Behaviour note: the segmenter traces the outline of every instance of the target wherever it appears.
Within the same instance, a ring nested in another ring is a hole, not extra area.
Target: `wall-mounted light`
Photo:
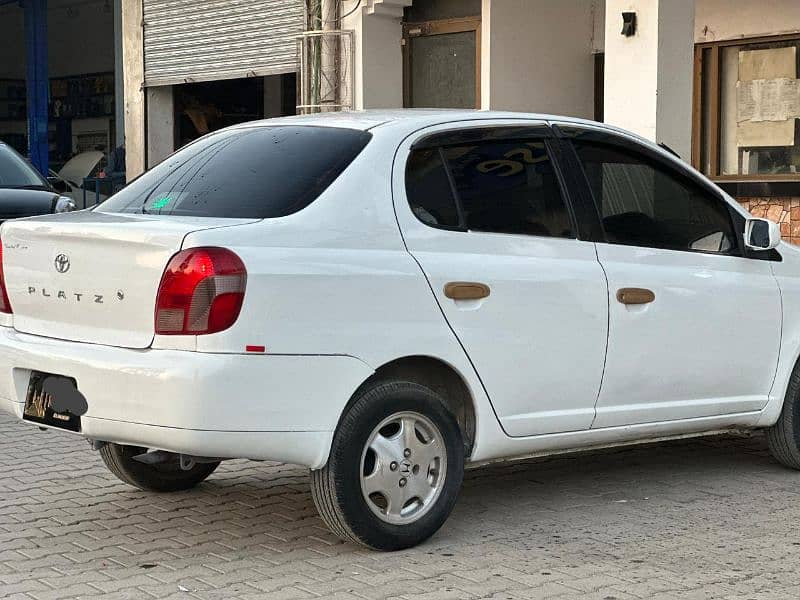
[[[621,34],[627,37],[635,36],[636,30],[636,12],[622,12],[623,25]]]

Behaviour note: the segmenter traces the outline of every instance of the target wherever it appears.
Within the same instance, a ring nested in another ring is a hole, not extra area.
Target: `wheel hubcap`
[[[435,504],[445,481],[447,462],[445,446],[440,431],[427,417],[415,412],[401,412],[384,419],[371,433],[362,452],[360,475],[362,493],[367,504],[374,514],[387,523],[396,524],[407,524],[419,519]]]

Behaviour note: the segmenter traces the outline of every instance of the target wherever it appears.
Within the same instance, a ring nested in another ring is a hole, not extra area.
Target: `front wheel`
[[[333,532],[343,538],[379,550],[392,551],[417,545],[434,534],[447,519],[456,501],[463,477],[464,449],[461,432],[455,419],[440,396],[425,386],[413,382],[381,382],[362,392],[342,419],[335,434],[327,466],[311,473],[312,494],[320,515]]]
[[[800,364],[794,370],[790,379],[781,414],[776,424],[767,429],[766,437],[771,454],[783,465],[800,471]]]

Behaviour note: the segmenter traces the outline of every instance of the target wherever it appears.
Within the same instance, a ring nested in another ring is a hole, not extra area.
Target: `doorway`
[[[199,82],[174,86],[174,115],[176,148],[180,148],[207,133],[236,124],[269,117],[295,114],[296,96],[296,76],[294,72],[280,75]]]
[[[480,55],[481,41],[480,31],[481,21],[480,16],[403,24],[404,106],[408,108],[460,108],[471,109],[480,107]]]

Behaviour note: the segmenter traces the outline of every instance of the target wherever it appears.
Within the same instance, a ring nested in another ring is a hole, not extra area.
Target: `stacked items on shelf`
[[[114,111],[114,77],[113,73],[98,74],[52,79],[50,85],[51,91],[50,116],[56,118],[87,118],[112,116]]]
[[[8,79],[0,79],[0,120],[9,120],[26,119],[26,89],[24,80]]]

